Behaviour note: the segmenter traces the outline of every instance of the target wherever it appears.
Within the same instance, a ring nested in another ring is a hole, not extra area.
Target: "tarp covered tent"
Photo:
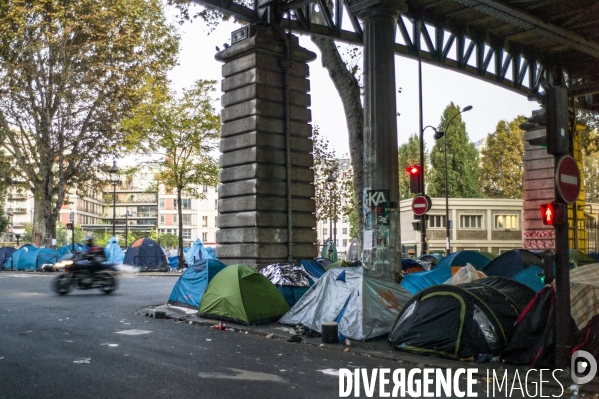
[[[168,304],[178,306],[182,306],[194,309],[198,309],[205,291],[209,283],[216,274],[226,267],[226,265],[218,261],[210,259],[204,259],[198,261],[193,265],[186,269],[179,278],[173,288],[168,300]]]
[[[595,252],[589,252],[588,256],[592,258],[597,262],[599,262],[599,253]]]
[[[574,268],[570,270],[570,296],[571,314],[579,329],[585,327],[592,317],[599,314],[599,263],[594,263]]]
[[[425,289],[412,298],[402,309],[394,323],[388,339],[396,349],[425,353],[433,353],[454,358],[477,358],[482,354],[499,354],[507,345],[514,331],[514,324],[520,314],[536,293],[524,285],[513,280],[502,277],[490,277],[459,285],[438,285]]]
[[[72,253],[72,244],[68,244],[60,247],[57,250],[58,254],[60,259],[64,255]],[[75,252],[84,252],[88,250],[90,248],[86,245],[81,243],[75,243],[74,248],[75,248]]]
[[[324,268],[329,265],[333,263],[334,262],[326,258],[323,258],[320,257],[315,259],[315,261],[318,263]]]
[[[14,252],[10,260],[5,265],[5,269],[11,269],[11,266],[14,270],[23,271],[34,271],[41,268],[45,264],[53,264],[58,261],[59,257],[58,253],[56,250],[49,248],[40,248],[30,245],[20,247],[16,252]]]
[[[325,267],[326,272],[327,271],[334,268],[353,267],[357,267],[361,266],[360,262],[358,261],[354,262],[350,262],[343,260],[339,260],[337,261],[332,263],[326,266]]]
[[[306,327],[318,331],[322,331],[322,322],[331,321],[337,321],[339,333],[348,338],[362,340],[373,338],[387,334],[397,314],[404,304],[413,296],[400,286],[392,279],[379,272],[372,272],[360,267],[355,268],[337,268],[327,271],[279,322],[283,324],[292,325],[301,324]]]
[[[202,317],[231,321],[236,323],[252,325],[277,320],[289,310],[289,306],[282,295],[268,279],[247,265],[230,265],[223,269],[210,281],[200,304],[198,315]]]
[[[216,252],[215,248],[211,247],[205,247],[206,251],[211,259],[217,259]]]
[[[109,263],[117,265],[124,263],[125,253],[121,248],[116,237],[112,236],[109,240],[107,244],[104,249],[104,252],[106,256],[106,263]]]
[[[194,242],[190,248],[185,254],[185,260],[188,266],[192,265],[196,262],[200,260],[207,259],[213,259],[203,245],[202,241],[198,237]]]
[[[127,250],[123,262],[124,264],[139,267],[141,271],[168,271],[169,269],[167,258],[161,247],[154,241],[149,238],[139,238],[132,243]]]
[[[17,251],[17,249],[12,247],[1,247],[0,250],[0,270],[4,270],[3,269],[5,265],[11,257],[12,257],[13,253]]]
[[[406,258],[402,258],[401,262],[402,266],[402,270],[404,274],[408,274],[412,273],[425,271],[423,265],[419,262],[413,259]]]
[[[466,266],[468,263],[475,267],[478,270],[482,270],[491,260],[487,257],[476,251],[464,250],[462,251],[454,252],[446,256],[439,261],[434,267],[434,269],[446,268],[450,268],[452,266]]]
[[[276,286],[283,296],[291,308],[308,290],[314,283],[314,281],[301,263],[287,264],[289,263],[275,263],[267,266],[261,269],[260,273],[269,279],[270,282]]]

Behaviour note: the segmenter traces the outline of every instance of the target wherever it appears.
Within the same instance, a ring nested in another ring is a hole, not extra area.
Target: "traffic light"
[[[566,223],[567,218],[566,205],[561,203],[554,202],[550,203],[542,204],[541,203],[540,208],[541,217],[544,225],[558,225]]]
[[[555,258],[553,253],[549,250],[545,250],[542,254],[542,258],[543,274],[542,280],[544,284],[550,284],[554,279],[554,260]]]
[[[406,168],[406,172],[409,174],[410,178],[410,192],[413,193],[421,193],[421,167],[418,165],[413,165]]]
[[[531,117],[527,118],[527,122],[547,127],[546,128],[546,135],[529,140],[529,144],[545,147],[548,154],[557,155],[568,155],[570,152],[568,114],[568,95],[566,87],[557,86],[546,89],[540,99],[545,108],[544,110],[534,111]]]
[[[73,223],[67,223],[66,226],[67,229],[69,230],[73,230]]]

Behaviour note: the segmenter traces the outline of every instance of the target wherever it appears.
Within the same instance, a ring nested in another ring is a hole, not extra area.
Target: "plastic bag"
[[[460,284],[467,283],[483,278],[488,277],[484,273],[477,270],[469,263],[466,266],[457,271],[455,275],[450,279],[449,284],[455,285]]]

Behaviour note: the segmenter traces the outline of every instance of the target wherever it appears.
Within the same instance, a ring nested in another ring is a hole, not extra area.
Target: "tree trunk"
[[[347,68],[345,63],[341,57],[334,41],[327,38],[313,36],[311,39],[319,49],[321,53],[322,65],[326,68],[333,83],[341,99],[345,113],[349,137],[350,158],[353,170],[354,182],[354,191],[357,199],[358,231],[358,239],[362,247],[362,234],[364,223],[364,215],[362,210],[363,202],[363,131],[364,127],[363,108],[361,101],[360,88],[358,82],[354,76]]]
[[[185,261],[183,247],[183,232],[182,209],[182,201],[181,188],[177,186],[177,202],[178,224],[178,232],[179,246],[178,255],[179,261],[178,267],[183,268],[185,264]]]

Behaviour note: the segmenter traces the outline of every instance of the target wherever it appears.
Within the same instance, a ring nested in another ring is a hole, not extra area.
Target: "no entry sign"
[[[578,166],[575,160],[571,156],[567,155],[559,159],[556,168],[555,181],[557,192],[563,201],[569,204],[574,203],[578,198],[580,191],[580,174]]]
[[[430,209],[432,202],[429,196],[423,195],[418,195],[413,198],[412,207],[413,211],[416,216],[421,216],[427,213]]]

